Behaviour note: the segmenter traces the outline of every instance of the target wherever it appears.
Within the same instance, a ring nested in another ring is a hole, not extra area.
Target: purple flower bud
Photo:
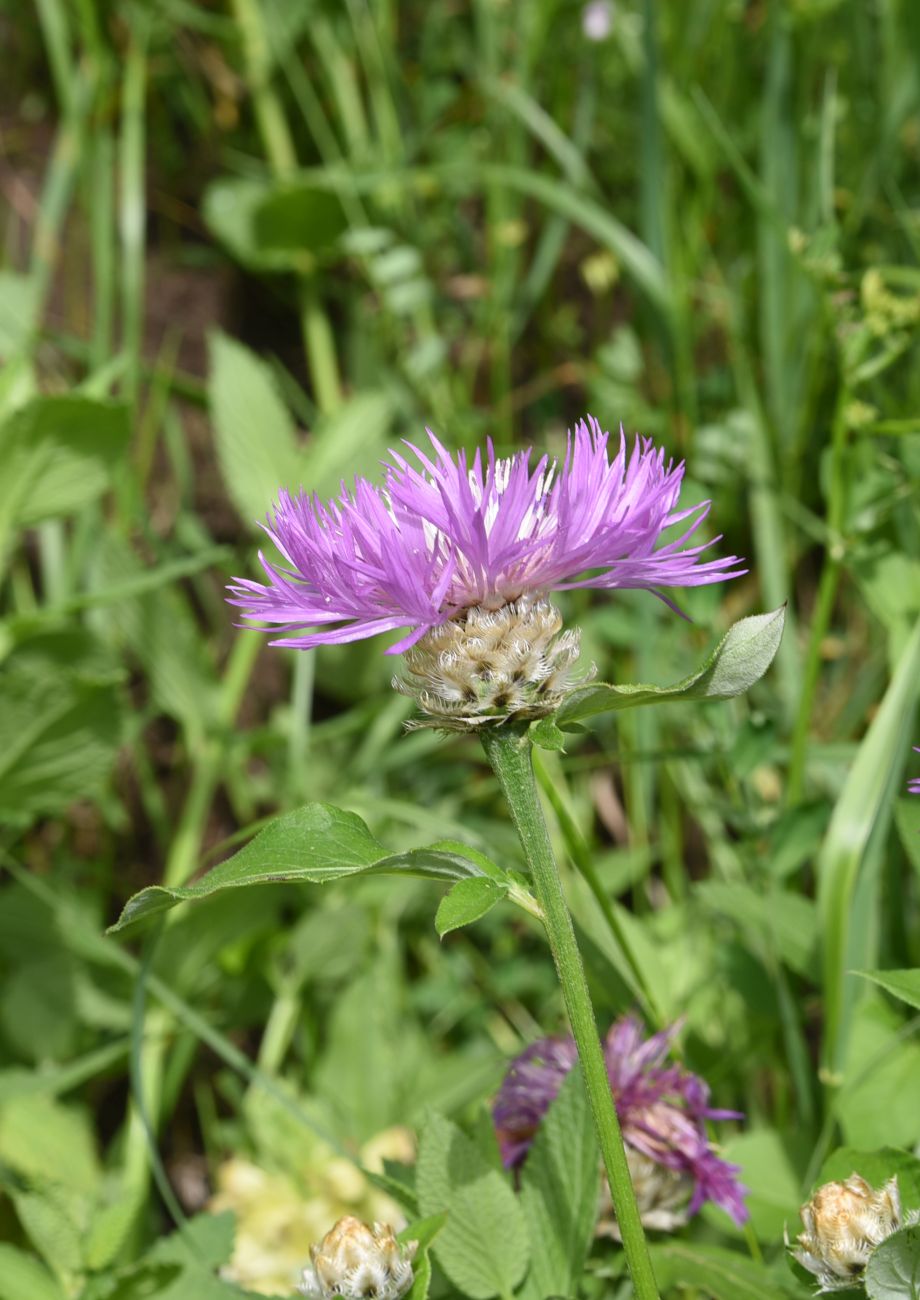
[[[677,1063],[664,1064],[679,1023],[645,1040],[638,1019],[626,1015],[615,1022],[608,1033],[604,1048],[608,1075],[635,1181],[639,1173],[658,1199],[640,1208],[649,1227],[663,1226],[661,1196],[666,1196],[669,1222],[692,1216],[707,1200],[716,1203],[741,1225],[749,1218],[743,1188],[737,1180],[738,1168],[722,1160],[710,1146],[705,1127],[706,1120],[743,1118],[736,1112],[710,1108],[707,1083]],[[546,1038],[534,1043],[512,1062],[493,1107],[493,1118],[505,1166],[514,1167],[522,1163],[542,1119],[578,1056],[570,1038]],[[675,1190],[684,1192],[685,1214],[675,1217]],[[675,1174],[675,1179],[651,1178],[652,1167]]]

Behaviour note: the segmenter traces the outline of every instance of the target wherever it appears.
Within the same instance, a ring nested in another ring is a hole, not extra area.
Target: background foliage
[[[476,744],[401,731],[410,710],[377,643],[296,656],[234,627],[221,590],[230,573],[254,573],[257,527],[280,483],[329,491],[428,423],[453,444],[564,446],[564,432],[586,409],[687,459],[689,499],[713,498],[713,526],[751,568],[737,584],[687,593],[688,626],[642,593],[566,600],[604,681],[679,681],[735,618],[788,603],[786,634],[772,674],[741,701],[619,712],[542,759],[545,790],[602,1022],[637,1004],[652,1026],[685,1015],[682,1054],[748,1122],[724,1138],[750,1189],[754,1229],[746,1240],[717,1212],[655,1247],[661,1285],[704,1297],[805,1294],[782,1259],[781,1232],[834,1150],[917,1147],[919,800],[903,799],[920,673],[920,173],[920,10],[912,0],[719,0],[617,3],[607,40],[587,40],[579,4],[368,0],[160,0],[160,4],[5,0],[0,298],[0,854],[0,1300],[229,1294],[212,1272],[232,1251],[233,1219],[198,1215],[182,1237],[162,1235],[203,1208],[232,1154],[276,1180],[261,1196],[317,1207],[314,1235],[375,1192],[349,1162],[394,1125],[424,1130],[418,1211],[435,1212],[444,1142],[469,1142],[472,1173],[494,1196],[474,1230],[503,1236],[459,1263],[445,1234],[432,1294],[496,1295],[519,1285],[544,1204],[533,1190],[514,1202],[476,1135],[508,1054],[563,1021],[537,927],[505,904],[439,942],[432,924],[438,885],[383,876],[324,886],[264,885],[185,906],[140,941],[103,937],[128,895],[149,883],[179,887],[274,815],[318,799],[357,813],[392,854],[455,838],[515,870],[518,846]],[[610,1242],[592,1252],[585,1294],[629,1294]],[[532,1287],[572,1285],[550,1248]],[[904,1202],[918,1204],[917,1164],[901,1164]]]

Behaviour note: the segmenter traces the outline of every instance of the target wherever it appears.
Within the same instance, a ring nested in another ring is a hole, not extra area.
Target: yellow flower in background
[[[407,1221],[398,1203],[374,1186],[353,1163],[323,1145],[299,1178],[290,1173],[270,1171],[243,1157],[233,1156],[221,1164],[216,1175],[217,1190],[208,1207],[213,1212],[233,1211],[237,1224],[234,1252],[223,1278],[263,1295],[293,1294],[309,1258],[311,1247],[328,1233],[331,1224],[347,1216],[395,1225],[397,1232]],[[359,1162],[370,1172],[382,1172],[384,1158],[408,1162],[415,1158],[414,1137],[407,1128],[394,1127],[374,1136],[358,1153]]]

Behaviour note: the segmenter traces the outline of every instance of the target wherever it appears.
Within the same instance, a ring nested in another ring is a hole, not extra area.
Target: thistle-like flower
[[[643,1221],[648,1228],[670,1229],[686,1221],[708,1200],[720,1206],[740,1225],[748,1218],[743,1188],[737,1181],[738,1168],[722,1160],[711,1147],[705,1129],[705,1120],[742,1118],[738,1113],[709,1107],[709,1090],[704,1081],[677,1064],[663,1064],[678,1024],[645,1040],[639,1022],[630,1015],[616,1020],[605,1040],[605,1060]],[[510,1066],[495,1103],[493,1117],[504,1162],[510,1168],[523,1162],[541,1121],[578,1056],[569,1038],[547,1038],[530,1045]],[[609,1200],[602,1209],[601,1230],[617,1235]]]
[[[736,556],[699,561],[711,543],[688,544],[709,512],[709,502],[680,511],[678,501],[684,472],[649,441],[636,439],[631,452],[621,431],[616,454],[608,454],[609,435],[590,417],[571,433],[562,465],[544,455],[532,466],[532,448],[498,459],[491,443],[469,461],[462,450],[453,457],[430,432],[431,454],[407,444],[416,464],[394,450],[380,487],[360,477],[334,501],[282,492],[265,529],[285,562],[280,566],[259,555],[269,583],[236,578],[230,597],[247,619],[277,627],[286,635],[273,643],[299,648],[347,642],[406,627],[410,629],[387,653],[410,652],[402,685],[433,717],[480,722],[551,712],[578,652],[578,632],[560,633],[561,621],[548,600],[549,592],[581,587],[649,589],[671,604],[658,588],[705,585],[744,573]],[[680,536],[661,543],[666,529],[682,525]]]
[[[398,1300],[407,1293],[413,1282],[412,1260],[417,1249],[417,1241],[399,1245],[390,1226],[376,1223],[371,1228],[354,1217],[347,1216],[340,1219],[321,1241],[311,1247],[311,1265],[305,1268],[298,1291],[310,1300],[331,1300],[335,1297],[344,1297],[348,1300]]]
[[[905,1218],[902,1214],[897,1177],[891,1177],[880,1190],[874,1190],[867,1181],[854,1172],[847,1180],[823,1184],[800,1210],[804,1229],[791,1249],[794,1258],[820,1282],[818,1294],[858,1287],[868,1260],[875,1248],[895,1231],[918,1220],[920,1214],[913,1212]]]

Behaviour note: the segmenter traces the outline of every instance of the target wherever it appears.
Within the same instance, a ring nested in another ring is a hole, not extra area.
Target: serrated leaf
[[[5,1243],[0,1243],[0,1300],[65,1300],[65,1294],[56,1280],[36,1258]]]
[[[244,849],[216,867],[193,885],[182,887],[150,886],[134,895],[125,906],[119,920],[108,932],[115,933],[134,923],[157,916],[184,900],[203,898],[222,890],[269,883],[303,883],[322,884],[348,876],[364,874],[405,874],[440,880],[454,881],[484,875],[477,863],[455,852],[434,848],[421,848],[391,855],[374,837],[360,816],[327,804],[314,803],[272,820]]]
[[[521,1300],[543,1300],[548,1296],[567,1296],[576,1294],[597,1220],[600,1183],[599,1150],[580,1070],[577,1066],[569,1075],[541,1123],[524,1165],[521,1183],[521,1202],[527,1223],[531,1247],[531,1266],[520,1294]]]
[[[920,969],[908,969],[906,970],[876,971],[858,971],[854,973],[872,981],[897,998],[911,1006],[920,1009]]]
[[[102,661],[90,639],[73,631],[36,638],[13,653],[0,668],[0,817],[24,823],[34,816],[64,808],[77,798],[95,796],[106,781],[114,760],[120,735],[120,711],[113,670]]]
[[[507,887],[487,877],[478,877],[458,881],[444,897],[438,907],[435,919],[436,932],[441,936],[472,923],[481,918],[507,895]]]
[[[435,1114],[427,1121],[421,1137],[417,1170],[417,1186],[421,1211],[424,1216],[448,1212],[447,1223],[434,1242],[434,1252],[451,1281],[471,1300],[487,1300],[495,1295],[508,1296],[523,1278],[529,1258],[529,1241],[521,1207],[505,1175],[493,1167],[470,1139],[453,1122]]]
[[[865,1288],[869,1300],[920,1300],[920,1226],[912,1226],[894,1233],[879,1245],[869,1258],[865,1275]]]
[[[764,675],[777,652],[783,633],[785,606],[770,613],[748,617],[733,625],[719,644],[697,671],[674,685],[665,687],[641,684],[620,685],[592,684],[574,689],[555,715],[556,722],[564,727],[571,722],[603,712],[674,700],[728,699],[742,694]]]

